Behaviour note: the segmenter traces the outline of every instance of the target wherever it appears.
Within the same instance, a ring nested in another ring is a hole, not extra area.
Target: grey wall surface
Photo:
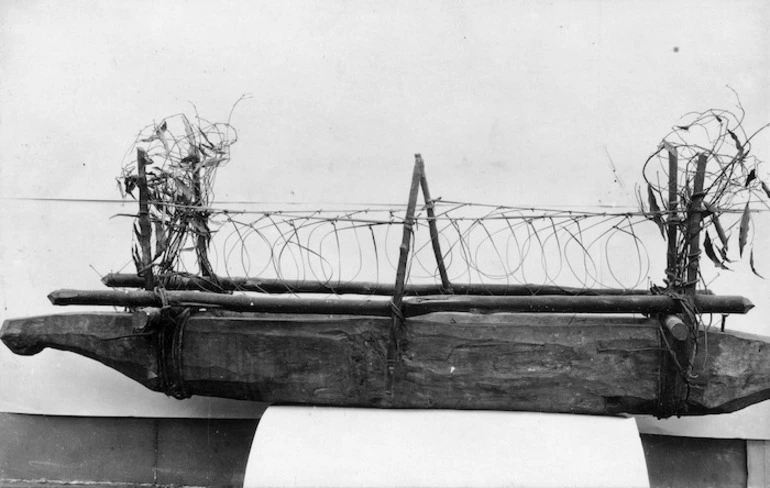
[[[70,484],[86,483],[206,486],[226,487],[242,485],[248,454],[258,420],[112,418],[58,417],[2,413],[0,417],[0,485],[39,484],[54,485],[58,482]]]
[[[250,448],[259,421],[246,419],[165,419],[47,416],[0,413],[0,486],[54,486],[58,484],[110,486],[205,486],[220,487],[241,486]],[[712,439],[647,435],[641,435],[652,487],[747,487],[747,466],[746,441],[738,439]]]

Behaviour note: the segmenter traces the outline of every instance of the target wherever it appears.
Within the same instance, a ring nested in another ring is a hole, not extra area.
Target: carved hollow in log
[[[390,408],[490,409],[595,414],[664,414],[659,409],[660,366],[667,351],[661,337],[663,330],[657,320],[620,316],[503,313],[491,314],[440,312],[407,319],[403,348],[392,384],[387,381],[387,353],[391,322],[387,317],[338,315],[240,314],[194,314],[184,322],[162,325],[151,335],[135,333],[132,313],[81,313],[7,320],[0,331],[3,342],[16,354],[34,354],[46,347],[75,352],[114,368],[151,389],[181,396],[204,395],[275,403]],[[770,338],[709,331],[707,341],[701,333],[690,394],[678,414],[697,415],[733,411],[770,398]]]

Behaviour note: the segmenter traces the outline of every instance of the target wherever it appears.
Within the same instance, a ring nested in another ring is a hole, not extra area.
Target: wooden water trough
[[[696,292],[705,158],[699,158],[686,226],[673,217],[676,204],[675,177],[668,221],[668,287],[664,290],[587,290],[555,287],[460,285],[449,283],[443,264],[422,161],[418,154],[412,181],[395,284],[359,283],[329,288],[328,283],[213,277],[153,276],[147,203],[140,201],[140,227],[142,275],[109,275],[102,280],[108,286],[146,289],[60,290],[48,295],[53,304],[125,307],[126,312],[88,312],[5,320],[0,331],[0,339],[16,354],[31,355],[48,348],[74,352],[107,365],[151,389],[179,398],[201,395],[286,404],[386,408],[484,409],[593,414],[703,415],[730,412],[770,398],[770,338],[704,329],[698,314],[744,314],[754,306],[746,298]],[[417,191],[422,186],[441,285],[407,285],[405,276]],[[333,298],[308,298],[302,293],[337,293]],[[677,229],[684,226],[682,251],[677,253]]]
[[[384,312],[331,313],[329,301],[308,302],[304,313],[275,311],[279,301],[294,309],[289,298],[254,297],[253,310],[270,310],[263,312],[199,311],[172,294],[170,308],[119,312],[76,313],[7,320],[0,331],[0,338],[15,354],[34,354],[47,347],[82,354],[115,369],[151,389],[182,398],[195,394],[274,403],[386,408],[435,408],[517,410],[595,414],[698,415],[733,411],[770,398],[770,338],[704,330],[697,334],[693,374],[684,381],[685,389],[672,388],[682,373],[670,359],[679,342],[659,320],[624,314],[600,315],[576,313],[508,312],[505,306],[483,310],[410,313],[421,302],[407,302],[404,326],[393,335],[392,321],[385,312],[389,302],[370,302]],[[718,297],[739,313],[751,307],[743,298]],[[152,305],[147,298],[134,303]]]

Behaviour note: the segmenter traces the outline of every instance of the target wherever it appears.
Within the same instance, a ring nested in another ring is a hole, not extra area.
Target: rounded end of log
[[[672,315],[668,315],[663,319],[663,323],[666,328],[677,341],[683,341],[687,339],[689,333],[689,329],[680,317]]]
[[[18,320],[5,320],[0,328],[0,339],[14,354],[27,356],[37,354],[45,348],[39,342],[25,334],[20,325],[22,323]]]
[[[132,324],[133,330],[143,332],[160,324],[161,320],[161,310],[157,308],[151,308],[147,307],[133,311],[132,316]]]

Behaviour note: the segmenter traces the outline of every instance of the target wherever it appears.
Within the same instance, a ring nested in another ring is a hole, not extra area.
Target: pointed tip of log
[[[755,305],[748,299],[744,297],[743,296],[743,301],[744,313],[746,313],[755,307]]]
[[[106,286],[109,286],[112,276],[111,272],[110,274],[104,275],[101,279],[101,283]]]
[[[68,305],[71,299],[76,298],[81,295],[75,290],[59,289],[60,290],[55,290],[48,294],[47,298],[54,305]]]

